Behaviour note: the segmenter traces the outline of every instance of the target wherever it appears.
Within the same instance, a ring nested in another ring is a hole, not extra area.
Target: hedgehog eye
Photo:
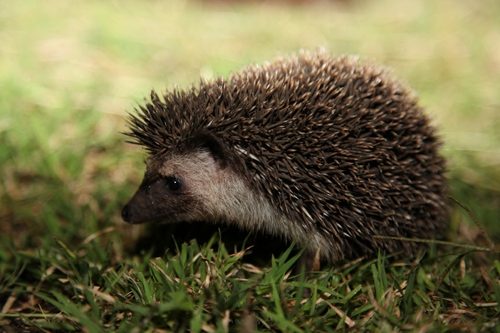
[[[165,181],[167,186],[169,190],[174,192],[180,190],[182,186],[182,183],[180,179],[174,176],[169,176],[171,177],[166,177]]]

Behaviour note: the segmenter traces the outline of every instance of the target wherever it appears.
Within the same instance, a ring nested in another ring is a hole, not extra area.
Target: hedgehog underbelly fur
[[[125,221],[132,223],[151,221],[181,222],[202,221],[233,224],[250,231],[259,231],[279,236],[294,242],[312,252],[319,251],[323,259],[331,262],[342,259],[374,254],[378,251],[413,253],[417,248],[416,243],[392,238],[439,238],[447,226],[448,214],[445,161],[439,154],[440,142],[432,126],[410,91],[379,68],[364,64],[351,57],[330,58],[326,53],[303,53],[260,66],[250,67],[225,79],[203,82],[198,86],[186,91],[178,90],[159,96],[153,92],[149,101],[130,117],[131,141],[145,147],[149,154],[144,180],[134,196],[121,212]]]

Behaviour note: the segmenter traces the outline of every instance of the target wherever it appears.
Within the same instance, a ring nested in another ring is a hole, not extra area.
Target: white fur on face
[[[246,230],[258,230],[273,235],[281,235],[286,238],[314,251],[319,248],[328,249],[326,243],[319,233],[308,230],[302,230],[300,222],[292,222],[276,209],[271,204],[264,196],[257,193],[246,184],[243,178],[239,176],[229,167],[221,168],[209,152],[200,150],[186,155],[172,155],[163,162],[159,168],[159,173],[163,176],[177,176],[183,180],[186,192],[197,199],[196,201],[201,203],[202,207],[192,207],[192,214],[188,219],[193,220],[202,220],[235,224]]]

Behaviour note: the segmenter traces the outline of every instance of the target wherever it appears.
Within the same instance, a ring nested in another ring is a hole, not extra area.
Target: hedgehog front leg
[[[320,252],[319,248],[314,251],[307,250],[303,252],[303,253],[298,260],[294,268],[294,273],[299,274],[303,272],[306,273],[310,272],[319,271],[321,267]]]

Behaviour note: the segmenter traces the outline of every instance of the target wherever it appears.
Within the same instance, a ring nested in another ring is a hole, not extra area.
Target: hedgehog
[[[441,142],[429,120],[412,92],[383,69],[350,56],[332,57],[323,52],[300,54],[261,65],[251,66],[226,78],[203,81],[189,89],[177,89],[159,96],[153,90],[150,97],[129,116],[129,142],[140,145],[147,151],[145,176],[137,191],[122,210],[122,219],[131,224],[153,221],[168,223],[196,223],[232,226],[249,233],[256,232],[277,237],[300,248],[304,257],[329,263],[381,253],[415,254],[419,246],[407,238],[428,239],[442,236],[447,224],[448,210],[445,160],[439,153]]]

